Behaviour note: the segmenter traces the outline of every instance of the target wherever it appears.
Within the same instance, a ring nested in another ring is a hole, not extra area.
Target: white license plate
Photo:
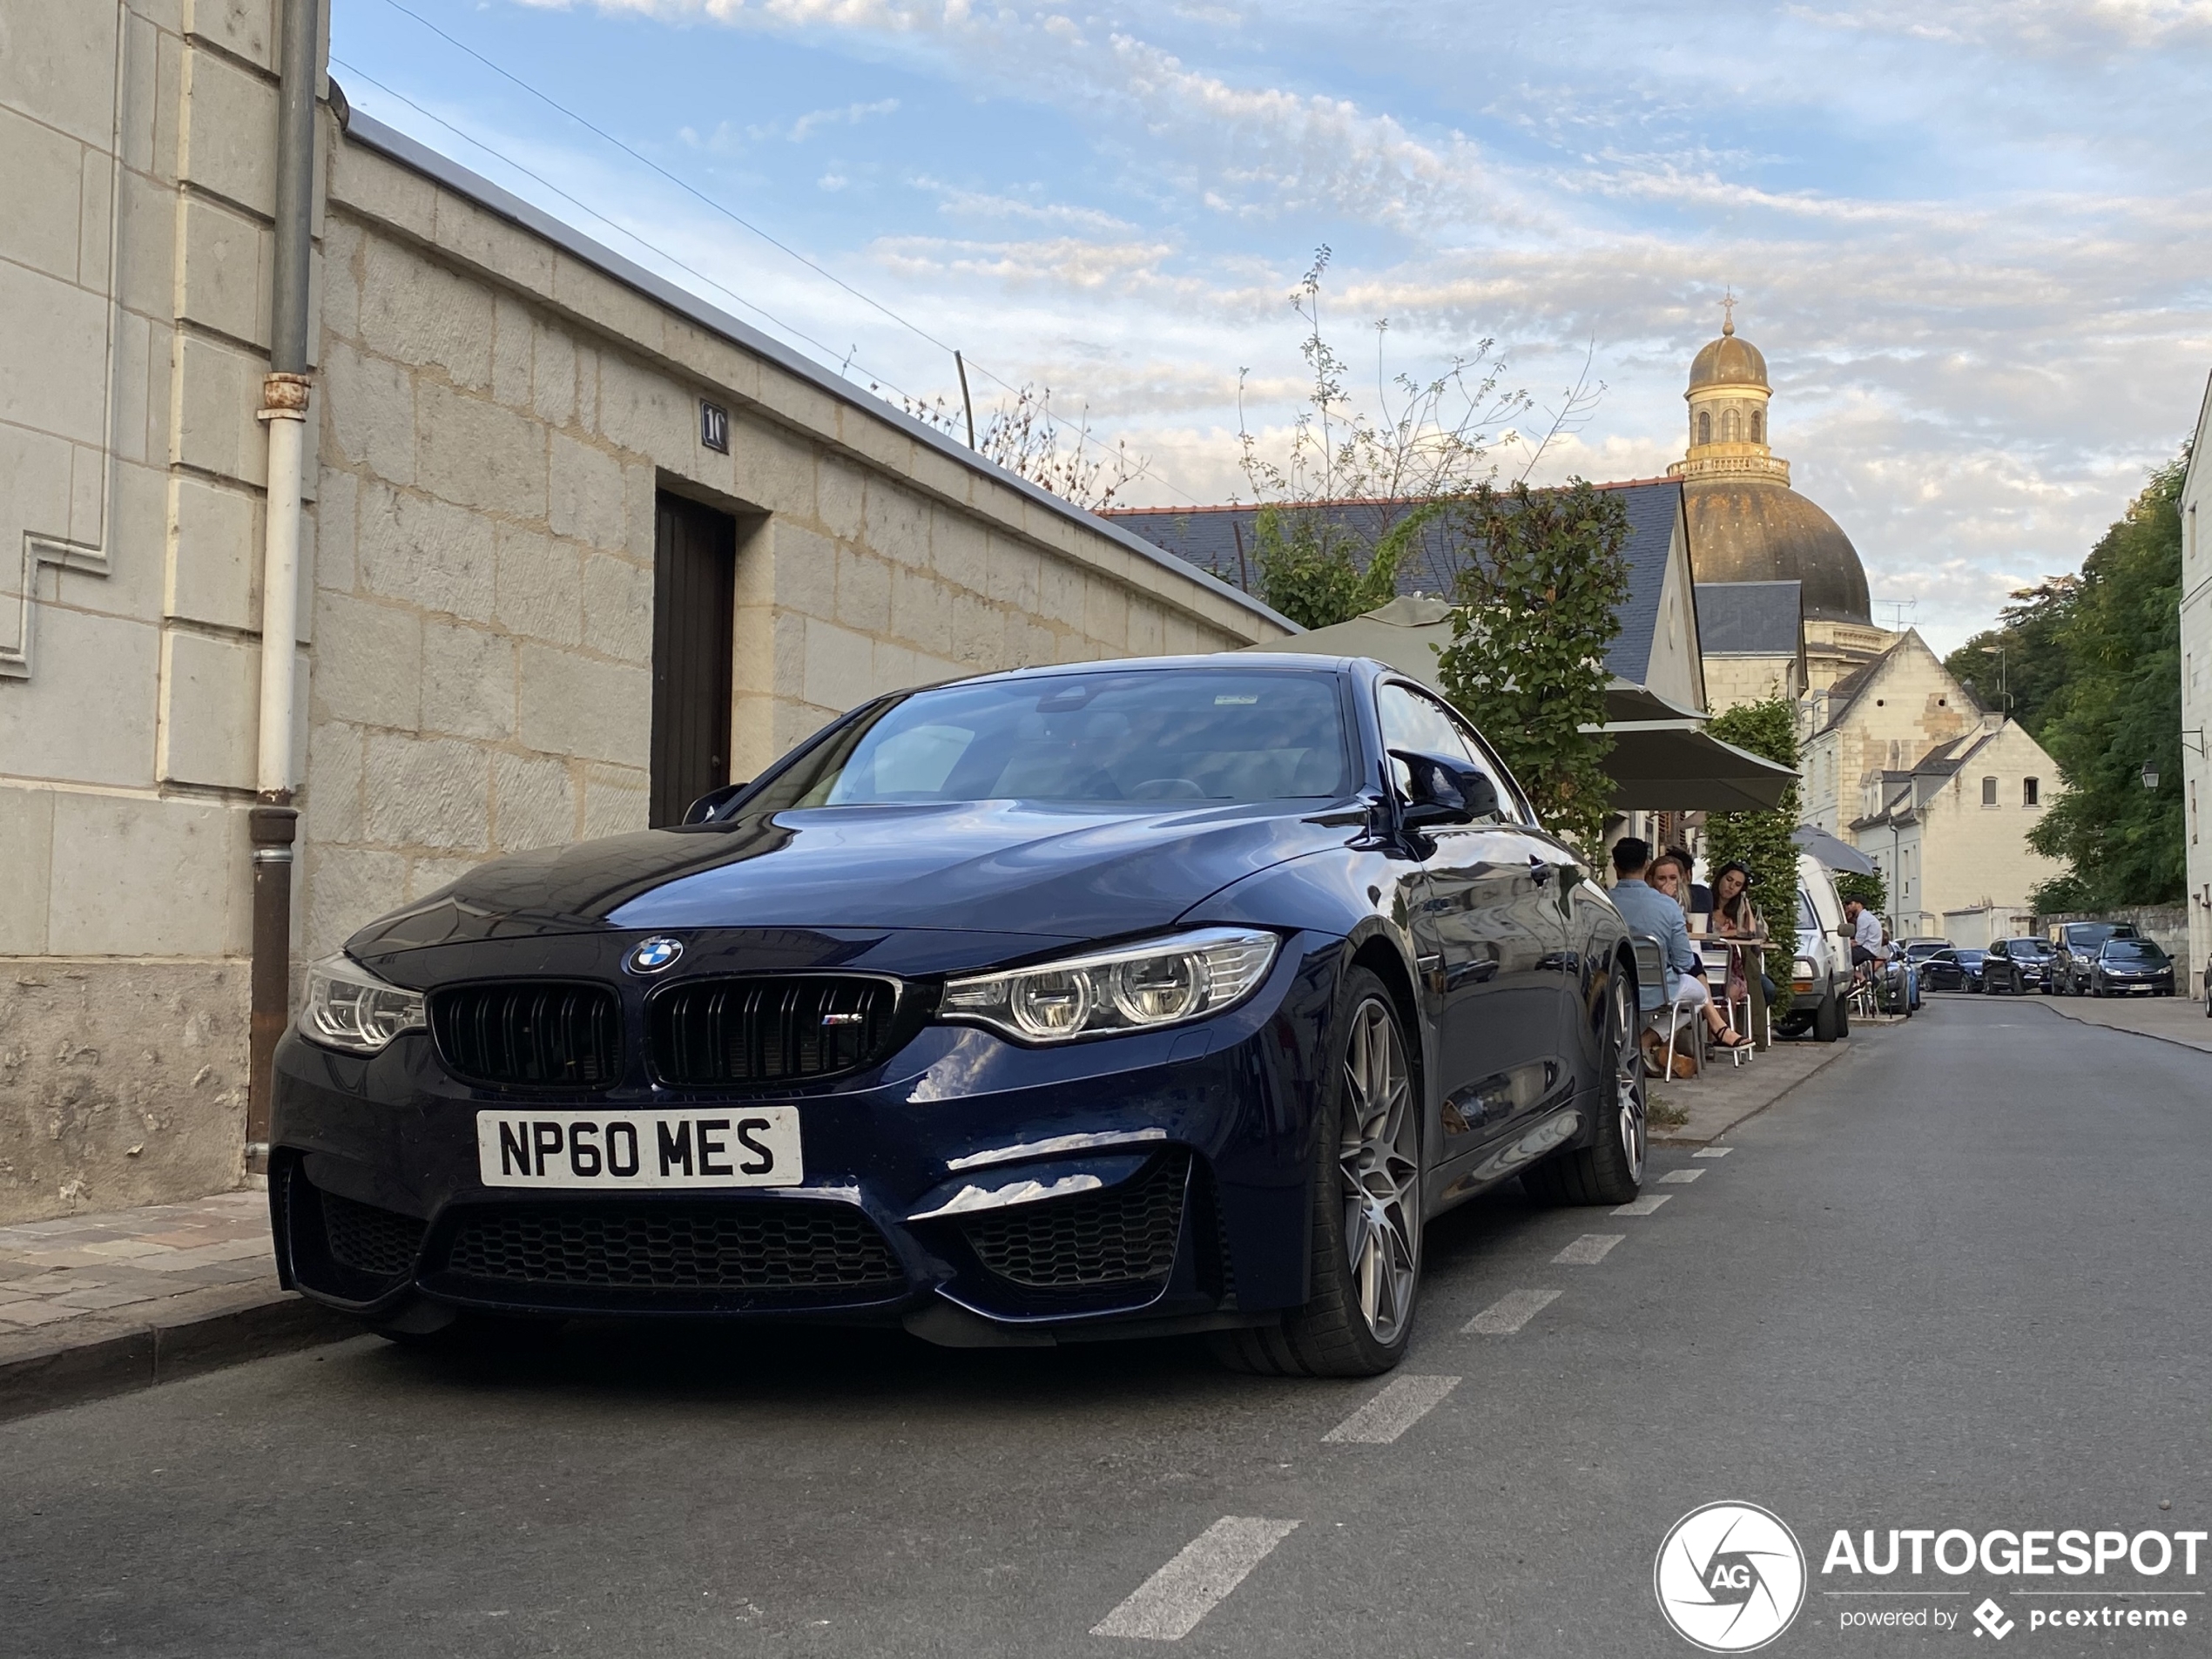
[[[580,1189],[612,1191],[649,1189],[718,1189],[800,1184],[804,1178],[799,1109],[791,1106],[769,1106],[671,1111],[480,1111],[476,1119],[481,1183],[487,1187]]]

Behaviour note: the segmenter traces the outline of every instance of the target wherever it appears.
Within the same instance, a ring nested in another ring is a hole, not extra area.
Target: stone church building
[[[323,40],[284,42],[281,0],[10,0],[0,68],[0,146],[10,174],[0,240],[0,1222],[192,1196],[236,1184],[246,1145],[255,868],[290,882],[289,967],[334,949],[354,927],[497,853],[667,822],[705,787],[750,775],[833,714],[882,690],[1020,664],[1248,646],[1291,631],[1258,601],[1008,474],[425,148],[356,115],[321,75]],[[309,266],[300,373],[271,375],[286,318],[286,225]],[[299,183],[286,184],[287,56],[320,97],[301,108]],[[270,551],[296,535],[289,604],[266,605]]]

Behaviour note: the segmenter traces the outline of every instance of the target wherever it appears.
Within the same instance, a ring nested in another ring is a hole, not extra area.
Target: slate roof
[[[1938,744],[1909,771],[1884,771],[1881,812],[1852,821],[1853,830],[1890,824],[1901,826],[1913,821],[1919,806],[1937,792],[1932,787],[1923,796],[1920,781],[1947,779],[1966,765],[1979,751],[1995,739],[1997,732],[1993,730],[1971,732]]]
[[[1683,486],[1676,480],[1644,480],[1595,486],[1622,497],[1629,524],[1626,552],[1629,593],[1620,614],[1621,630],[1607,660],[1611,672],[1641,685],[1649,678],[1652,646],[1676,526],[1683,511]],[[1109,509],[1100,515],[1232,585],[1252,592],[1258,581],[1258,507],[1215,507]],[[1400,563],[1395,585],[1399,595],[1452,597],[1462,559],[1440,525],[1434,527]],[[1417,502],[1333,502],[1277,510],[1284,515],[1314,514],[1370,543]]]
[[[1802,584],[1795,580],[1697,583],[1696,593],[1702,654],[1796,658],[1802,641]]]

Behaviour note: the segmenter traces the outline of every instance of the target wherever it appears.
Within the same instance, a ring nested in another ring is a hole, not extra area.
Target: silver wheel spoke
[[[1356,1010],[1346,1049],[1341,1133],[1339,1156],[1346,1260],[1368,1329],[1382,1343],[1397,1339],[1409,1314],[1419,1259],[1419,1176],[1418,1117],[1413,1104],[1408,1071],[1394,1023],[1381,1003],[1370,1001]]]

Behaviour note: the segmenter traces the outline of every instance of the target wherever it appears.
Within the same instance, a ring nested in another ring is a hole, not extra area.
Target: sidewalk
[[[2062,1017],[2081,1022],[2157,1038],[2212,1054],[2212,1019],[2207,1019],[2202,1001],[2187,998],[2128,998],[2038,997],[2032,1000]]]
[[[1652,1126],[1649,1137],[1654,1144],[1704,1145],[1718,1139],[1730,1130],[1768,1107],[1805,1080],[1870,1042],[1878,1042],[1883,1022],[1874,1028],[1855,1021],[1850,1035],[1838,1042],[1823,1043],[1806,1039],[1775,1042],[1764,1053],[1755,1053],[1739,1067],[1717,1055],[1697,1077],[1688,1080],[1655,1080],[1649,1087],[1653,1102],[1688,1112],[1688,1122],[1676,1127]]]
[[[0,1227],[0,1420],[355,1333],[358,1327],[277,1287],[265,1192],[243,1190],[187,1203]]]

